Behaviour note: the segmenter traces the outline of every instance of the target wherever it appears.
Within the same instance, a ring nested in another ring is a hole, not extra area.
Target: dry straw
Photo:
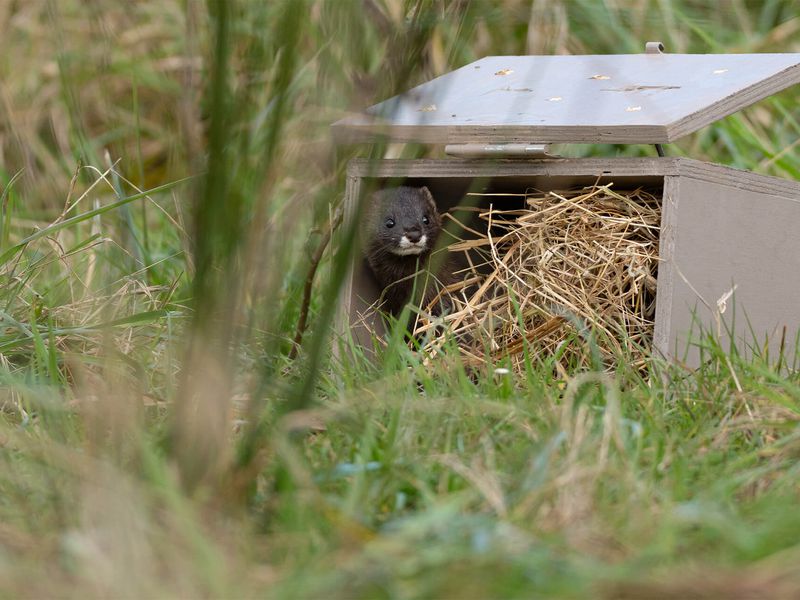
[[[425,340],[424,350],[433,358],[450,334],[455,336],[469,364],[495,364],[508,356],[516,369],[522,368],[525,349],[538,356],[558,354],[557,368],[576,363],[589,364],[593,347],[608,367],[622,357],[635,366],[643,366],[653,335],[661,198],[643,189],[614,190],[611,184],[580,189],[518,194],[477,194],[480,207],[454,209],[446,216],[457,225],[456,241],[447,249],[462,256],[467,266],[458,273],[458,283],[446,286],[432,303],[423,309],[414,324],[414,337]],[[444,317],[435,318],[425,315],[436,314],[435,302],[446,308]],[[463,219],[464,213],[477,213],[477,219]]]

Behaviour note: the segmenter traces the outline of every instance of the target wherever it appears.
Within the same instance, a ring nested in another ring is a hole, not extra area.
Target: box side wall
[[[674,286],[675,269],[671,268],[674,253],[677,206],[680,196],[679,192],[680,178],[675,176],[666,176],[664,180],[662,200],[662,213],[660,226],[659,255],[660,260],[657,281],[657,293],[656,310],[653,343],[653,351],[658,355],[665,358],[669,356],[672,309],[671,303],[661,300],[672,298]]]
[[[796,351],[795,342],[800,324],[800,237],[796,232],[800,223],[800,193],[782,196],[737,187],[735,177],[725,184],[685,177],[675,177],[665,182],[665,193],[656,331],[654,346],[666,356],[696,367],[701,359],[698,347],[690,342],[697,339],[701,331],[719,336],[725,349],[733,342],[740,352],[750,355],[757,349],[769,348],[770,356],[776,357],[784,343],[792,358]]]

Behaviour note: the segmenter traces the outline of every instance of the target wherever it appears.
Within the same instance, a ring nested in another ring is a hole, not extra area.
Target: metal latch
[[[504,158],[557,158],[557,156],[549,154],[549,144],[534,144],[512,143],[491,144],[479,143],[465,143],[463,144],[449,144],[445,146],[445,153],[451,156],[466,158],[485,158],[489,157]]]

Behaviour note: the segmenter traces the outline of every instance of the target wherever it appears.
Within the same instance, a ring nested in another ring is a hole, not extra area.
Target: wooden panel
[[[768,195],[738,187],[735,180],[729,185],[685,177],[671,179],[665,187],[664,227],[659,276],[656,348],[673,358],[684,359],[691,365],[697,365],[698,353],[695,348],[686,353],[689,332],[698,330],[692,314],[704,327],[715,333],[721,333],[723,341],[730,341],[725,327],[731,328],[737,348],[746,353],[749,346],[761,347],[768,337],[771,355],[776,356],[785,326],[787,343],[794,356],[794,341],[800,326],[800,239],[796,232],[800,221],[800,190],[789,196]],[[735,291],[724,307],[717,303],[735,287]]]
[[[649,176],[677,175],[681,170],[680,162],[686,159],[674,158],[576,158],[509,160],[479,159],[422,159],[412,160],[400,159],[371,161],[367,159],[355,159],[348,164],[348,175],[360,177],[428,177],[432,178],[445,177],[503,177],[543,175],[550,176]]]
[[[680,175],[694,179],[731,186],[762,194],[793,197],[800,193],[800,182],[789,180],[784,180],[776,177],[763,175],[716,164],[703,162],[691,159],[681,158],[678,163]]]
[[[664,357],[670,357],[670,345],[674,340],[672,324],[672,316],[674,285],[675,269],[671,267],[674,263],[675,249],[677,204],[679,197],[679,178],[674,176],[667,176],[664,180],[662,196],[662,216],[660,226],[659,253],[660,262],[657,279],[656,307],[653,343],[653,351]]]
[[[800,182],[791,181],[691,159],[678,157],[646,158],[579,158],[504,160],[474,159],[427,159],[409,160],[403,159],[371,161],[367,159],[355,159],[348,164],[348,175],[355,177],[399,178],[412,177],[440,178],[537,176],[570,177],[606,176],[612,179],[616,177],[655,177],[679,175],[769,195],[792,196],[800,193]]]
[[[384,330],[380,319],[373,318],[366,321],[360,317],[379,294],[377,284],[373,281],[360,253],[356,252],[345,277],[339,299],[334,328],[340,338],[339,343],[333,345],[337,356],[341,356],[341,351],[351,340],[367,351],[372,347],[370,330],[380,333]],[[355,176],[348,176],[346,186],[344,201],[344,224],[351,224],[358,216],[359,197],[362,192],[362,179]],[[340,244],[339,238],[334,238],[334,244]]]
[[[338,139],[356,141],[387,135],[391,140],[430,143],[537,143],[645,143],[668,142],[683,136],[800,81],[800,54],[746,54],[698,55],[674,54],[635,54],[627,55],[555,56],[489,56],[374,106],[364,114],[349,116],[333,125]]]

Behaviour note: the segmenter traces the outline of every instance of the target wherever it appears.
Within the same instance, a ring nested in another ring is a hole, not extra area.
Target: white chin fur
[[[403,256],[420,254],[426,250],[427,235],[423,235],[418,242],[412,243],[404,234],[401,238],[397,247],[392,249],[392,252],[397,255]]]
[[[423,247],[418,247],[414,247],[404,248],[394,248],[391,252],[399,256],[416,255],[420,254],[426,249]]]

